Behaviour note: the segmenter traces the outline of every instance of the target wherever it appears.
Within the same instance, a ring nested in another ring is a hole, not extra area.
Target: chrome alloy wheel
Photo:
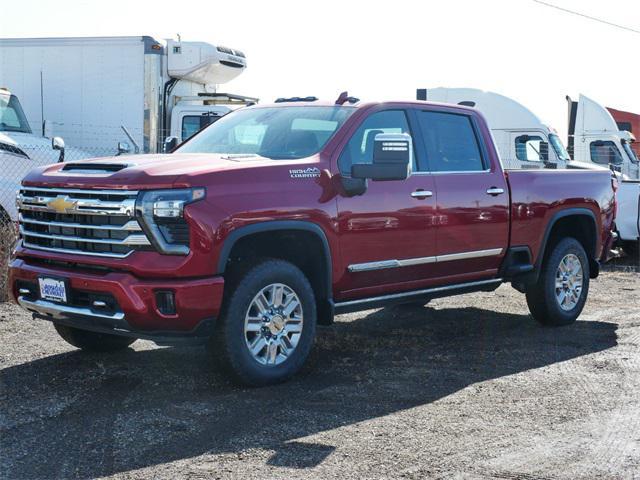
[[[302,305],[298,296],[289,286],[279,283],[274,283],[263,288],[253,299],[246,313],[244,327],[245,342],[251,356],[262,365],[278,365],[285,361],[295,350],[301,337],[303,326],[303,314]]]
[[[580,299],[583,286],[583,269],[579,258],[575,255],[570,253],[564,256],[559,265],[556,272],[555,292],[558,303],[563,310],[568,311],[576,307]]]

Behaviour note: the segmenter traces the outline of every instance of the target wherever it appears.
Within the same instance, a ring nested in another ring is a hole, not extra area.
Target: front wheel
[[[247,385],[260,386],[281,382],[293,376],[303,365],[311,349],[314,340],[317,316],[314,291],[304,273],[293,264],[280,260],[267,260],[250,269],[236,282],[232,292],[226,301],[209,348],[220,365],[230,372],[235,380]]]
[[[575,238],[565,238],[554,245],[552,250],[543,262],[541,271],[537,283],[527,288],[526,295],[527,304],[532,315],[537,321],[545,325],[557,326],[566,325],[574,322],[580,314],[585,304],[588,293],[590,276],[588,258],[582,245]]]

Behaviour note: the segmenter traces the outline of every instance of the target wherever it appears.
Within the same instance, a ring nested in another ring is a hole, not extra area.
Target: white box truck
[[[91,152],[96,156],[116,154],[119,142],[131,143],[132,149],[146,153],[160,152],[167,137],[173,136],[178,143],[239,105],[254,103],[258,99],[217,93],[217,86],[229,82],[243,72],[247,66],[245,55],[240,51],[206,43],[169,40],[161,42],[149,36],[120,37],[0,39],[0,85],[8,88],[20,99],[27,119],[32,130],[46,136],[61,136],[67,145]]]

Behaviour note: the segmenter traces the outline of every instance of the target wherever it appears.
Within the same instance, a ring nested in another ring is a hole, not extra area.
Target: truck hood
[[[55,164],[33,170],[23,181],[24,185],[30,186],[41,185],[54,187],[120,189],[153,189],[196,186],[200,175],[251,168],[273,166],[275,162],[260,156],[231,156],[223,154],[176,154],[156,154],[123,156],[68,162],[61,164]],[[278,166],[290,162],[278,161]]]

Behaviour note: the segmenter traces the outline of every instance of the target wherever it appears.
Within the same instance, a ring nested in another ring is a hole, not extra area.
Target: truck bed
[[[570,208],[590,210],[595,218],[598,229],[602,234],[596,247],[596,258],[603,258],[603,247],[608,239],[608,233],[611,229],[615,211],[615,199],[609,179],[611,175],[608,170],[511,170],[505,172],[509,184],[511,199],[511,223],[510,246],[530,245],[533,263],[537,261],[545,235],[545,227],[555,215],[565,212]]]

